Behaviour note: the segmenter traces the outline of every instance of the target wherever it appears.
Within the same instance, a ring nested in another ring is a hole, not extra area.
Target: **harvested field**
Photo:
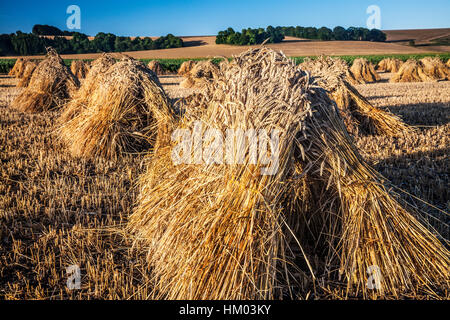
[[[0,76],[0,188],[0,298],[68,299],[144,299],[152,296],[151,275],[142,248],[131,249],[132,240],[123,231],[138,195],[134,179],[145,171],[142,155],[127,155],[115,161],[100,159],[77,159],[69,155],[54,136],[53,127],[61,111],[47,111],[36,114],[25,114],[11,108],[10,104],[23,89],[14,87],[18,80],[5,76]],[[401,117],[409,125],[419,126],[417,132],[406,137],[370,136],[354,138],[364,158],[396,186],[405,191],[397,190],[402,199],[418,207],[422,214],[421,218],[430,222],[446,240],[450,239],[448,214],[441,213],[450,210],[449,177],[450,105],[450,81],[435,83],[378,83],[355,86],[375,107],[384,108]],[[173,99],[188,96],[194,89],[182,89],[178,85],[183,78],[175,76],[161,76],[160,81],[167,94]],[[81,290],[69,291],[66,286],[66,267],[75,264],[80,265],[82,277]],[[334,292],[321,292],[315,297],[332,298]],[[443,220],[447,225],[437,222],[436,218]],[[427,201],[432,207],[416,198]]]
[[[414,54],[436,52],[450,52],[450,47],[437,48],[431,47],[412,47],[393,43],[350,41],[316,41],[306,40],[287,36],[283,42],[276,44],[268,44],[267,46],[275,50],[280,50],[289,56],[308,56],[331,55],[355,55],[396,54]],[[140,59],[175,58],[213,58],[218,56],[229,57],[240,53],[252,47],[254,48],[259,46],[243,46],[221,45],[215,44],[215,36],[194,36],[190,37],[181,37],[187,46],[180,48],[127,52],[129,56]],[[73,54],[61,55],[65,59],[97,59],[102,53],[92,53],[90,54]],[[41,56],[36,56],[32,58],[37,58]]]
[[[450,28],[436,28],[434,29],[420,29],[398,30],[385,30],[387,37],[387,41],[392,42],[407,42],[410,40],[414,40],[418,44],[427,44],[434,40],[434,39],[438,39],[450,35]]]
[[[164,89],[173,102],[178,99],[180,98],[184,98],[195,92],[195,89],[191,88],[184,88],[180,86],[180,84],[184,79],[184,77],[175,75],[162,75],[164,76],[159,76],[160,83],[161,83]]]
[[[450,177],[448,169],[450,165],[450,81],[435,83],[381,83],[357,86],[358,90],[369,99],[371,103],[380,108],[387,108],[393,113],[400,116],[407,124],[418,127],[417,131],[402,137],[372,136],[357,138],[357,144],[365,158],[382,174],[396,186],[402,189],[407,193],[398,190],[402,197],[420,208],[426,219],[432,222],[435,218],[427,216],[430,212],[434,217],[439,216],[447,225],[442,224],[436,221],[431,224],[448,240],[450,237],[450,219],[448,213],[450,209],[450,195],[449,191]],[[433,208],[420,200],[424,200],[437,208]],[[445,215],[441,210],[446,211]]]
[[[122,236],[119,226],[125,222],[135,200],[131,178],[140,172],[140,159],[132,156],[126,157],[117,162],[111,162],[100,159],[89,161],[77,160],[69,156],[53,136],[51,129],[58,115],[55,111],[39,114],[23,114],[5,106],[5,101],[9,101],[15,93],[2,91],[0,130],[0,224],[0,299],[47,299],[52,298],[93,299],[146,298],[150,291],[148,285],[147,268],[138,254],[132,252],[128,240]],[[75,264],[82,266],[82,291],[69,291],[66,286],[66,267]]]

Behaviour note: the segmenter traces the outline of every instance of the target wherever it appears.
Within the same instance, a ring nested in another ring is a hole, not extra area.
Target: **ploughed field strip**
[[[132,249],[133,239],[123,230],[137,201],[138,193],[135,181],[146,170],[143,154],[126,155],[113,161],[97,158],[85,159],[72,157],[56,137],[54,125],[61,115],[61,111],[47,111],[35,114],[22,113],[9,106],[23,89],[16,88],[17,80],[1,75],[0,83],[0,298],[22,298],[129,299],[149,298],[154,295],[146,252],[138,247]],[[409,125],[421,127],[406,136],[371,135],[354,137],[357,146],[365,160],[401,190],[396,190],[402,198],[419,209],[420,217],[431,224],[447,241],[450,237],[448,227],[436,221],[435,217],[450,223],[443,211],[450,211],[448,188],[450,181],[449,175],[450,107],[450,81],[435,83],[380,83],[355,86],[373,105],[399,116]],[[177,85],[184,79],[174,76],[160,76],[161,85],[172,100],[189,95],[194,89],[181,88]],[[82,289],[78,291],[67,290],[66,266],[80,264],[82,274]],[[321,292],[323,298],[333,297],[333,292]]]

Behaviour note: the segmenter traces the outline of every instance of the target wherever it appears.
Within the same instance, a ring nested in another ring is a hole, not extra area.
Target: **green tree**
[[[323,27],[318,30],[317,35],[318,39],[325,41],[331,40],[333,36],[333,31],[330,29],[326,27]]]
[[[52,26],[47,25],[43,25],[35,24],[32,29],[32,33],[36,35],[44,35],[63,36],[64,34],[59,28]]]
[[[348,37],[346,29],[340,26],[338,26],[333,29],[333,39],[341,41],[348,40]]]
[[[0,55],[5,55],[14,54],[14,50],[11,41],[11,36],[7,34],[3,34],[1,35],[0,36]]]
[[[83,53],[90,52],[91,50],[91,45],[87,35],[81,33],[75,32],[77,33],[74,33],[71,40],[70,41],[70,45],[72,49],[75,53]]]
[[[300,26],[297,26],[295,29],[295,37],[301,38],[305,38],[305,28]]]
[[[137,37],[131,41],[132,46],[131,50],[133,51],[137,51],[144,50],[143,44],[143,40],[139,37]]]
[[[317,28],[313,27],[309,27],[305,28],[305,38],[310,39],[317,39],[318,37]]]
[[[154,46],[153,40],[151,38],[147,37],[145,39],[144,37],[143,43],[143,45],[142,43],[144,49],[147,50],[151,50],[155,49]]]
[[[387,37],[385,33],[384,34],[381,30],[375,29],[373,29],[369,31],[368,38],[369,41],[383,42],[386,41]]]

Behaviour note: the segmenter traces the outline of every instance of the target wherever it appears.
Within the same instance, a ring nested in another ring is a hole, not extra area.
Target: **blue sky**
[[[450,28],[450,0],[372,0],[368,1],[362,0],[334,1],[328,0],[254,0],[242,1],[228,0],[223,1],[211,0],[206,1],[200,0],[184,1],[180,0],[144,1],[98,1],[94,0],[88,1],[75,0],[69,1],[19,1],[1,0],[0,5],[0,33],[11,33],[19,30],[30,33],[33,24],[46,24],[53,25],[65,30],[67,17],[66,10],[69,5],[75,4],[81,8],[81,32],[92,35],[102,32],[110,32],[118,35],[133,36],[158,36],[170,33],[177,35],[211,35],[230,26],[239,31],[245,27],[255,27],[299,25],[303,26],[332,27],[339,25],[346,27],[353,26],[366,26],[367,15],[366,10],[369,5],[378,5],[381,10],[382,29]]]

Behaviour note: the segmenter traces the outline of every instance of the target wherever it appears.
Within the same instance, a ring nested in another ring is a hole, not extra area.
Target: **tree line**
[[[333,40],[347,41],[351,40],[356,41],[371,41],[382,42],[386,41],[386,34],[377,29],[370,30],[366,28],[356,27],[350,27],[346,29],[340,26],[334,28],[333,30],[326,27],[319,28],[311,27],[292,26],[288,27],[274,27],[270,26],[265,29],[261,28],[253,29],[243,29],[242,32],[237,32],[230,28],[219,32],[216,38],[216,44],[249,45],[260,44],[267,40],[268,43],[276,43],[280,42],[287,36],[316,40],[328,41]]]
[[[277,29],[270,26],[265,29],[263,28],[251,29],[253,28],[244,29],[240,32],[235,32],[231,27],[224,31],[220,31],[216,37],[216,44],[248,45],[260,44],[267,40],[271,43],[279,43],[284,39],[284,35],[281,29]]]
[[[299,27],[301,26],[294,27],[281,27],[282,33],[286,36],[291,36],[301,38],[322,40],[326,41],[328,40],[351,41],[369,41],[382,42],[386,41],[386,34],[377,29],[370,29],[359,27],[350,27],[346,29],[344,27],[338,26],[333,29],[325,27],[318,28],[312,27]]]
[[[77,32],[63,31],[58,28],[53,26],[36,24],[37,25],[34,25],[32,29],[32,33],[36,35],[57,36],[72,36]]]
[[[46,47],[53,47],[59,54],[70,54],[106,52],[119,52],[132,51],[177,48],[183,46],[183,40],[171,34],[153,40],[149,37],[136,37],[134,40],[129,37],[123,37],[108,33],[99,32],[93,40],[89,40],[88,36],[82,33],[74,32],[70,33],[71,39],[66,39],[64,36],[51,34],[52,37],[44,37],[42,32],[58,33],[57,28],[48,26],[43,27],[38,25],[38,27],[33,27],[33,33],[25,33],[18,31],[13,34],[4,34],[0,35],[0,55],[33,55],[46,54]]]

